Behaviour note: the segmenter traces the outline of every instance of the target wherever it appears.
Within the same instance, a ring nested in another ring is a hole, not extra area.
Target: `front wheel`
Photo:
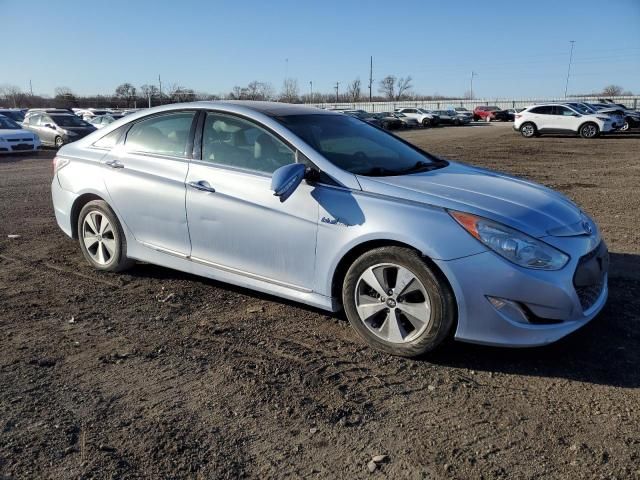
[[[59,149],[60,148],[64,145],[64,142],[61,136],[56,136],[54,142],[55,148]]]
[[[126,239],[121,226],[116,216],[107,203],[101,200],[96,200],[87,203],[82,209],[78,218],[78,236],[81,250],[86,260],[97,270],[116,272],[129,268],[134,262],[126,257]]]
[[[580,127],[579,133],[582,138],[594,138],[598,136],[600,132],[599,133],[599,129],[597,125],[593,123],[586,123]]]
[[[424,118],[422,121],[422,126],[425,128],[429,127],[431,124],[430,120],[428,118]]]
[[[623,126],[618,130],[623,131],[628,131],[630,127],[629,121],[625,120]]]
[[[454,325],[456,313],[454,299],[449,287],[425,262],[419,254],[411,249],[398,247],[383,247],[369,251],[357,259],[348,270],[343,284],[342,299],[346,314],[351,325],[370,346],[390,354],[408,357],[419,356],[434,349],[446,339]]]

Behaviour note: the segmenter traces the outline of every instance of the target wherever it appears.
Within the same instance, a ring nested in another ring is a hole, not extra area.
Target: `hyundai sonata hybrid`
[[[67,235],[77,240],[87,262],[99,271],[121,271],[140,260],[283,297],[331,311],[344,310],[351,325],[371,346],[392,354],[412,357],[430,351],[450,336],[462,341],[514,347],[542,345],[556,340],[585,325],[603,308],[607,297],[608,252],[595,221],[562,194],[528,181],[439,158],[355,117],[309,107],[265,102],[197,102],[159,107],[134,113],[60,149],[54,161],[53,200],[58,224]]]

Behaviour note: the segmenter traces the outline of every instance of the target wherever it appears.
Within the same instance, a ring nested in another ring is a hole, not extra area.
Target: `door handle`
[[[197,181],[188,182],[188,186],[189,186],[197,190],[213,193],[215,193],[215,188],[212,187],[208,182],[204,180],[202,180],[195,182]]]
[[[124,164],[123,164],[117,160],[112,160],[105,162],[105,166],[106,165],[112,168],[117,169],[123,168],[125,167]]]

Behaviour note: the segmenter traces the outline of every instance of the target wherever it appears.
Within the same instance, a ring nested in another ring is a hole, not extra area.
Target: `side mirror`
[[[300,163],[296,163],[283,166],[279,168],[274,172],[272,177],[271,188],[274,192],[275,196],[279,197],[282,203],[290,197],[305,177],[305,172],[306,168],[304,164]]]
[[[48,123],[44,125],[44,126],[48,128],[53,129],[55,130],[56,128],[53,124]]]

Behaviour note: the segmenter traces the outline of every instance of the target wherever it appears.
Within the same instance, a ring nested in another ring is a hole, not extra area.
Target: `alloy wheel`
[[[391,263],[373,265],[363,272],[357,282],[355,292],[355,305],[360,319],[369,331],[384,341],[392,343],[407,343],[420,336],[427,328],[431,320],[431,305],[429,297],[425,288],[415,274],[405,267]]]
[[[87,251],[93,261],[100,265],[107,265],[112,261],[116,252],[116,241],[113,228],[107,217],[101,212],[97,210],[93,210],[86,215],[83,222],[82,231],[82,238]]]
[[[582,135],[586,138],[590,138],[594,137],[597,133],[597,128],[595,125],[589,124],[582,127]]]
[[[522,125],[521,130],[522,134],[526,137],[530,137],[534,135],[535,134],[535,130],[532,124],[527,124],[523,126]]]

